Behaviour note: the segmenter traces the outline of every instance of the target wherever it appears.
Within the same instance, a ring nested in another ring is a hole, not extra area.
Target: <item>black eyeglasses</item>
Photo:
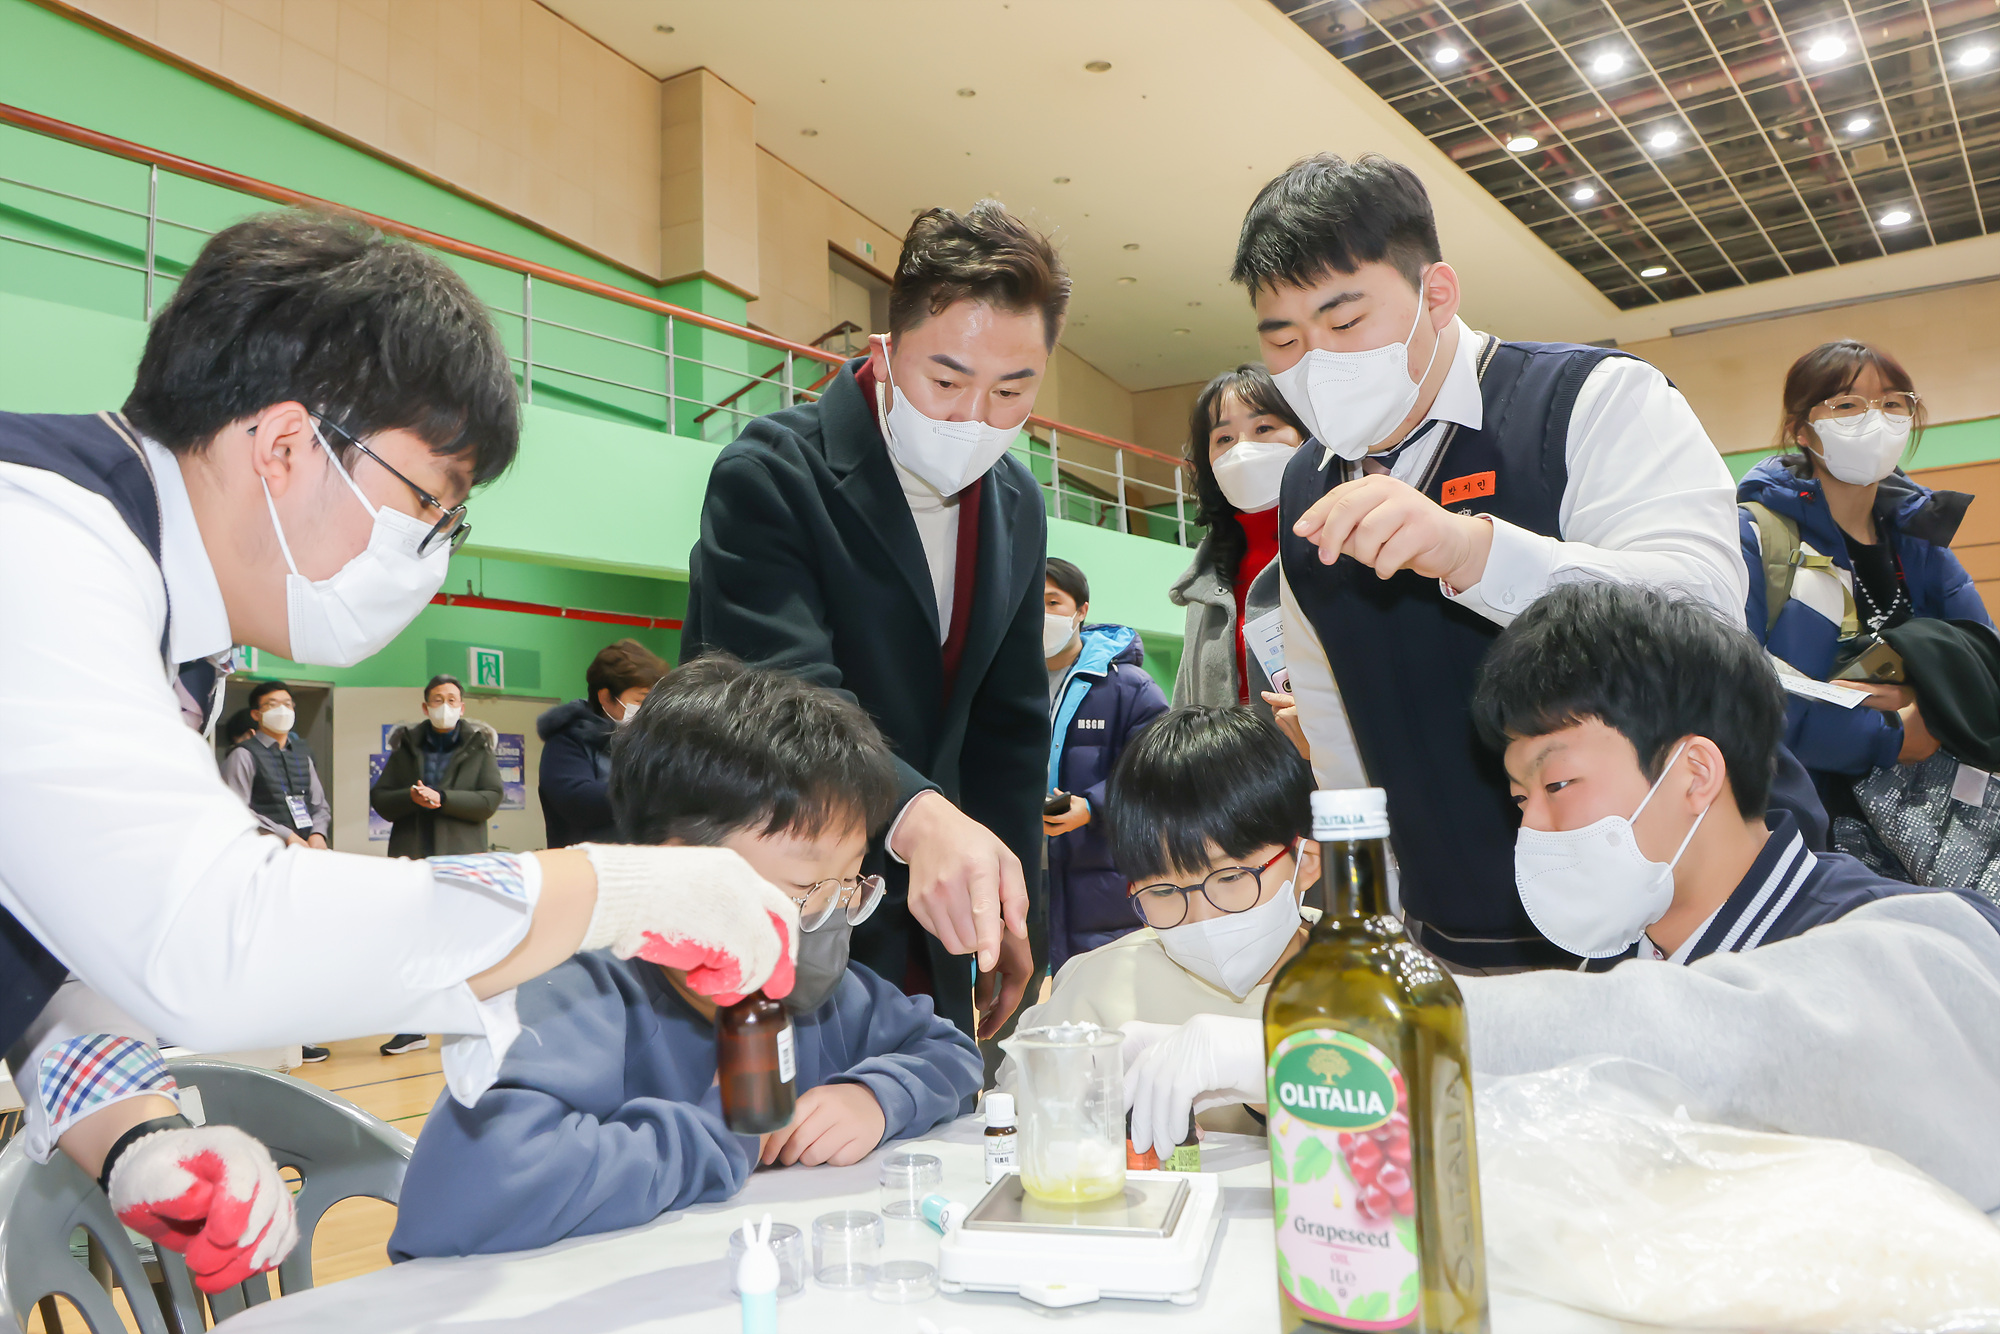
[[[1256,906],[1261,896],[1261,874],[1294,850],[1289,844],[1259,867],[1242,866],[1221,868],[1211,872],[1199,884],[1184,886],[1167,883],[1157,883],[1136,888],[1128,895],[1134,911],[1145,924],[1156,929],[1166,929],[1180,925],[1186,918],[1190,897],[1199,891],[1218,911],[1226,914],[1239,913]]]
[[[406,477],[356,437],[323,414],[314,413],[315,418],[330,431],[371,459],[412,490],[423,504],[441,512],[442,516],[417,547],[417,556],[425,556],[441,542],[447,543],[449,552],[456,553],[468,537],[471,525],[466,517],[467,507],[463,504],[448,508],[436,497]]]

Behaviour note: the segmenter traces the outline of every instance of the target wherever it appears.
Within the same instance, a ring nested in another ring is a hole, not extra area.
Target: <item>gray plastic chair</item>
[[[299,1232],[298,1244],[277,1271],[281,1294],[312,1288],[312,1241],[317,1224],[330,1206],[357,1195],[396,1204],[414,1140],[378,1118],[312,1084],[266,1069],[210,1059],[188,1058],[167,1063],[178,1084],[198,1090],[205,1125],[236,1126],[265,1144],[279,1168],[293,1167],[303,1178],[294,1200]],[[179,1255],[161,1251],[158,1264],[169,1295],[174,1334],[194,1334],[203,1329],[199,1293]],[[267,1278],[262,1275],[206,1299],[216,1323],[270,1297]]]
[[[47,1164],[35,1164],[26,1157],[24,1140],[16,1137],[0,1154],[0,1307],[24,1329],[34,1306],[57,1294],[70,1299],[94,1334],[120,1334],[125,1328],[107,1288],[112,1280],[124,1288],[142,1334],[168,1334],[168,1327],[153,1294],[144,1263],[95,1182],[60,1152]],[[90,1241],[91,1267],[77,1260],[70,1238],[81,1227]],[[45,1320],[55,1312],[53,1300],[44,1305]]]

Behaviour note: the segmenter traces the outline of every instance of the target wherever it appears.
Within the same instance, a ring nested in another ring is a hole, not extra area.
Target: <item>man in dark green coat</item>
[[[394,728],[389,738],[390,757],[369,795],[374,810],[392,824],[388,853],[397,858],[485,852],[488,848],[487,822],[498,808],[504,791],[496,753],[497,733],[489,724],[463,717],[462,687],[454,677],[439,675],[425,689],[425,720]]]

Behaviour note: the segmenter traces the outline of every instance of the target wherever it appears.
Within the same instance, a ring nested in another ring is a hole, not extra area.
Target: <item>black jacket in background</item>
[[[855,698],[879,724],[895,752],[903,801],[934,788],[995,833],[1021,859],[1038,916],[1042,802],[1049,744],[1048,681],[1041,643],[1047,521],[1039,488],[1023,464],[1007,455],[981,479],[977,567],[958,678],[946,695],[938,611],[923,547],[873,412],[854,377],[859,359],[845,366],[819,401],[758,418],[720,455],[709,477],[698,541],[690,556],[690,590],[680,650],[683,663],[712,648],[793,672]],[[910,931],[906,868],[886,855],[878,834],[866,867],[888,878],[889,899],[853,936],[853,957],[895,983],[904,980]],[[924,932],[940,1012],[970,1033],[973,959],[949,954]]]
[[[420,738],[430,722],[421,719],[392,729],[388,742],[390,756],[369,795],[373,809],[393,824],[387,854],[398,857],[424,857],[488,851],[487,823],[503,799],[502,779],[496,758],[497,732],[489,724],[463,717],[458,724],[460,740],[446,760],[441,781],[435,785],[443,804],[434,810],[417,807],[409,788],[424,779]]]
[[[1925,726],[1953,758],[1977,768],[2000,769],[2000,638],[1992,627],[1978,621],[1917,617],[1884,632],[1882,636],[1901,658]]]
[[[616,725],[584,698],[555,706],[538,717],[536,727],[543,744],[538,771],[538,791],[544,815],[548,848],[562,848],[585,842],[614,842],[618,840],[608,795],[609,758],[608,747]]]

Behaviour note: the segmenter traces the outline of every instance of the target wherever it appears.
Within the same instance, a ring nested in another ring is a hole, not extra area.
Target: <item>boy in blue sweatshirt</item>
[[[786,674],[718,656],[696,660],[667,676],[613,741],[609,794],[625,842],[729,847],[799,903],[802,930],[795,988],[785,999],[796,1030],[798,1106],[791,1125],[760,1138],[734,1135],[723,1124],[716,1082],[715,1007],[668,968],[600,953],[580,955],[518,990],[522,1030],[495,1083],[471,1109],[443,1095],[428,1118],[405,1177],[391,1259],[520,1250],[644,1223],[667,1211],[729,1198],[759,1164],[852,1164],[887,1140],[916,1136],[953,1117],[982,1084],[978,1050],[923,997],[910,998],[847,956],[848,934],[882,899],[881,878],[858,875],[869,834],[892,815],[898,790],[888,749],[875,725],[850,700]]]

